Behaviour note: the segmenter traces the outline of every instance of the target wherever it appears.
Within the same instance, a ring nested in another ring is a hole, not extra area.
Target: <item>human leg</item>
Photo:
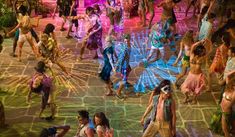
[[[150,15],[150,20],[148,28],[150,29],[152,25],[151,26],[154,16],[155,16],[154,7],[154,2],[148,2],[148,4]]]
[[[227,137],[231,137],[229,131],[229,125],[227,124],[227,120],[229,119],[227,119],[225,114],[223,114],[221,119],[222,129],[224,133],[224,136]]]
[[[144,133],[142,137],[155,137],[157,135],[159,128],[159,123],[157,126],[157,122],[155,122],[151,121]]]

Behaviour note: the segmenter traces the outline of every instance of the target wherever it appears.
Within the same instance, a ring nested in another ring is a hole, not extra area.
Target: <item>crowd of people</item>
[[[174,12],[174,8],[181,10],[178,4],[181,0],[163,0],[155,6],[154,0],[139,0],[139,6],[138,10],[141,27],[147,27],[151,30],[145,44],[146,46],[150,45],[150,51],[146,59],[138,61],[139,65],[146,67],[160,59],[164,59],[164,47],[169,46],[171,50],[177,57],[172,66],[177,67],[181,67],[181,72],[176,77],[176,81],[172,81],[165,79],[156,85],[150,96],[148,105],[145,112],[141,118],[140,123],[144,126],[143,137],[153,137],[159,134],[164,137],[171,137],[176,136],[176,104],[172,95],[173,90],[178,89],[185,95],[185,99],[181,102],[184,104],[196,104],[201,93],[205,91],[210,92],[213,90],[212,84],[212,77],[216,76],[217,84],[221,86],[221,96],[218,109],[220,113],[214,114],[220,118],[220,121],[215,124],[211,124],[211,129],[215,132],[222,130],[226,137],[230,137],[231,133],[235,133],[235,121],[234,116],[235,96],[234,92],[235,86],[235,9],[228,9],[228,1],[224,0],[189,0],[185,15],[186,17],[191,6],[194,6],[193,15],[198,13],[197,20],[197,30],[193,30],[189,28],[185,32],[180,42],[179,49],[176,43],[179,39],[176,25],[177,21],[177,17]],[[93,59],[98,59],[98,49],[103,56],[104,64],[99,76],[106,84],[108,91],[105,96],[115,96],[119,99],[123,99],[126,97],[122,93],[123,89],[129,87],[128,77],[133,68],[130,65],[130,54],[135,45],[132,41],[131,35],[127,33],[122,36],[116,34],[120,33],[116,26],[121,26],[124,20],[123,15],[123,1],[109,0],[103,6],[110,21],[109,30],[104,42],[102,42],[103,35],[102,21],[99,16],[103,14],[99,5],[90,6],[86,8],[85,14],[77,14],[78,0],[57,0],[53,16],[54,19],[57,9],[63,21],[61,25],[60,31],[66,31],[64,26],[67,19],[70,24],[65,38],[71,38],[73,23],[76,27],[75,31],[78,32],[78,20],[85,20],[88,24],[86,35],[83,39],[81,49],[76,61],[82,61],[84,52],[86,48],[95,52]],[[40,60],[35,68],[35,74],[33,75],[29,85],[30,89],[27,99],[29,103],[31,99],[31,94],[37,94],[41,95],[41,106],[39,118],[49,120],[54,120],[56,115],[55,92],[54,87],[56,86],[54,81],[55,75],[52,64],[58,65],[65,75],[73,76],[73,74],[67,70],[64,64],[61,60],[61,56],[69,51],[60,48],[54,32],[55,26],[51,23],[47,24],[43,32],[39,38],[37,34],[33,29],[39,25],[32,25],[26,6],[19,5],[17,15],[18,22],[17,26],[5,35],[8,36],[15,32],[12,56],[17,57],[19,61],[22,61],[22,49],[25,42],[29,43],[36,58]],[[75,137],[94,137],[95,132],[100,137],[114,137],[114,132],[109,123],[109,121],[103,112],[95,113],[93,120],[89,118],[89,113],[85,110],[80,110],[77,117],[79,125]],[[48,128],[44,128],[41,132],[41,137],[56,136],[60,137],[65,135],[70,129],[70,125],[62,125]],[[161,18],[157,23],[153,22],[155,8],[162,8]],[[51,110],[51,115],[45,118],[41,116],[48,105]],[[117,51],[115,49],[117,41],[122,43],[121,50]],[[146,22],[146,15],[149,11],[150,17],[148,27]],[[119,78],[112,82],[111,76],[118,74]],[[2,49],[3,37],[0,35],[0,52]],[[150,118],[145,119],[150,112]],[[18,54],[14,53],[18,47]],[[182,84],[179,83],[186,77]],[[212,119],[213,123],[217,120]],[[219,129],[213,127],[220,127]]]

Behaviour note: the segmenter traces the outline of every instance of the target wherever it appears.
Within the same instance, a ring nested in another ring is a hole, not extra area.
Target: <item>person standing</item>
[[[39,118],[43,118],[41,116],[43,112],[46,108],[48,106],[50,107],[51,111],[51,116],[44,118],[47,120],[54,120],[56,111],[56,106],[54,102],[54,92],[53,88],[52,79],[50,76],[46,75],[46,66],[44,62],[43,61],[39,61],[37,64],[37,66],[35,68],[36,72],[33,76],[32,79],[29,84],[30,90],[27,97],[27,102],[30,102],[31,98],[31,94],[33,93],[40,94],[41,96],[41,106],[39,114]]]
[[[127,82],[130,71],[131,73],[131,68],[129,63],[130,59],[131,45],[130,38],[131,40],[130,34],[125,34],[124,37],[124,43],[123,47],[124,46],[120,54],[119,55],[118,62],[117,60],[116,66],[117,64],[116,71],[116,72],[121,74],[121,81],[119,81],[118,86],[120,87],[118,87],[116,96],[120,99],[121,99],[125,98],[121,95],[122,90],[125,86],[126,89],[127,85]]]
[[[143,116],[141,122],[145,118],[147,114],[151,111],[151,121],[147,128],[144,132],[142,137],[154,137],[159,133],[161,137],[172,137],[176,135],[176,109],[175,102],[172,96],[172,92],[173,92],[171,88],[170,81],[168,80],[163,80],[160,89],[160,94],[155,95],[152,99],[152,103],[148,106]]]
[[[76,29],[75,35],[76,33],[77,35],[78,29],[78,19],[69,19],[69,27],[66,38],[71,38],[70,33],[72,30],[73,23],[75,25]],[[77,12],[78,2],[77,0],[72,0],[72,4],[71,4],[69,16],[77,16]]]
[[[116,71],[114,67],[114,60],[113,56],[115,51],[114,50],[114,38],[111,36],[107,36],[105,42],[106,40],[106,48],[105,46],[103,54],[104,60],[104,65],[100,74],[99,75],[102,80],[104,80],[107,86],[107,89],[110,91],[105,95],[109,96],[113,95],[112,85],[112,81],[110,79],[111,71],[115,72]]]

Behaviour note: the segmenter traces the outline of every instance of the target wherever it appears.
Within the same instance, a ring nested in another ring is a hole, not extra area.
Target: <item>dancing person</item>
[[[91,121],[89,117],[89,113],[85,110],[80,110],[79,112],[78,110],[78,115],[77,117],[79,124],[76,135],[74,136],[77,137],[94,137],[94,129],[93,125],[94,126],[92,121]]]
[[[141,120],[141,123],[143,123],[144,118],[145,118],[150,111],[151,111],[151,121],[144,133],[142,137],[155,137],[158,133],[163,137],[171,137],[176,135],[176,109],[175,102],[172,96],[172,92],[171,85],[169,80],[164,80],[160,83],[158,91],[157,89],[157,92],[160,92],[160,95],[159,93],[152,98],[152,103],[148,105],[148,106]]]
[[[197,9],[198,11],[200,9],[199,2],[201,0],[189,0],[189,2],[185,12],[185,18],[186,16],[187,18],[188,12],[191,6],[193,6],[193,17],[197,16],[195,14]]]
[[[115,51],[114,50],[114,38],[111,36],[107,36],[105,40],[106,41],[105,45],[106,47],[104,49],[103,53],[104,61],[104,65],[100,74],[98,75],[100,76],[102,80],[104,80],[107,86],[108,91],[109,89],[108,93],[105,94],[108,96],[114,95],[113,94],[112,85],[112,81],[110,79],[111,71],[115,72],[116,71],[114,65],[114,60],[113,56]]]
[[[210,8],[211,6],[212,8],[212,2],[214,5],[214,1],[216,0],[200,0],[200,13],[197,19],[197,24],[199,31],[200,29],[202,24],[202,20],[205,16],[207,12],[208,14],[208,12]]]
[[[226,81],[226,88],[224,94],[223,92],[222,100],[220,104],[221,109],[222,113],[221,123],[223,132],[225,137],[231,137],[230,132],[232,128],[235,128],[235,124],[234,119],[232,115],[235,113],[233,107],[234,109],[235,101],[235,72],[232,73],[227,76]]]
[[[121,74],[121,79],[123,80],[119,81],[119,89],[118,87],[117,92],[116,96],[120,99],[122,99],[125,97],[121,95],[122,89],[127,87],[127,82],[130,71],[131,73],[131,68],[129,63],[130,59],[131,45],[130,38],[131,40],[130,34],[125,34],[124,37],[124,43],[123,47],[124,46],[122,50],[119,54],[119,56],[118,60],[116,64],[116,72]]]
[[[138,13],[139,14],[141,27],[145,27],[146,25],[146,15],[147,5],[146,0],[139,0]]]
[[[95,113],[93,120],[96,127],[96,132],[98,136],[99,137],[114,137],[114,132],[112,128],[110,128],[109,120],[107,118],[103,112],[97,112],[99,113]]]
[[[235,47],[233,47],[231,46],[228,50],[228,59],[226,63],[226,66],[223,73],[223,77],[219,80],[219,86],[220,84],[222,88],[221,89],[221,97],[219,102],[221,101],[223,92],[224,92],[226,84],[226,79],[229,74],[235,72]]]
[[[77,34],[78,30],[78,19],[69,19],[69,27],[66,38],[71,38],[70,33],[72,30],[72,28],[73,24],[74,24],[76,28],[76,30],[75,34]],[[77,0],[72,0],[72,5],[71,3],[70,9],[69,16],[77,16],[77,12],[78,2]]]
[[[44,62],[43,61],[39,61],[37,64],[37,66],[35,68],[36,72],[33,76],[29,86],[30,88],[30,90],[27,97],[27,101],[30,102],[32,93],[41,94],[41,106],[39,114],[39,118],[43,118],[41,116],[46,107],[49,106],[51,110],[51,116],[44,118],[47,120],[54,120],[56,111],[56,106],[54,102],[54,92],[53,88],[52,77],[48,76],[45,72],[46,72],[46,66]]]
[[[222,38],[222,42],[224,42],[217,48],[216,53],[214,57],[213,61],[210,67],[208,83],[208,91],[212,90],[211,89],[211,82],[212,74],[216,74],[217,76],[217,78],[222,75],[226,66],[226,64],[228,57],[228,51],[230,44],[230,38],[229,33],[225,33]]]
[[[174,11],[174,7],[177,7],[175,2],[172,0],[165,0],[163,1],[159,4],[157,5],[158,9],[160,7],[164,8],[163,9],[161,16],[161,21],[165,22],[168,21],[170,25],[173,29],[172,31],[173,31],[175,35],[176,33],[176,26],[175,24],[177,21]]]
[[[203,18],[202,18],[199,32],[198,39],[199,41],[205,39],[211,39],[212,34],[213,30],[213,23],[216,16],[214,13],[211,13],[211,10],[214,4],[215,0],[213,0],[210,4],[210,6]]]
[[[149,98],[148,105],[148,106],[151,105],[153,100],[154,96],[159,95],[160,95],[161,89],[161,87],[163,87],[167,85],[170,85],[170,81],[168,80],[165,80],[161,81],[159,85],[156,87],[154,89]],[[146,108],[148,109],[146,109],[144,114],[141,118],[140,122],[144,129],[143,128],[143,132],[146,130],[151,121],[151,114],[150,115],[145,121],[146,116],[150,113],[155,113],[153,112],[156,110],[148,107]]]
[[[18,25],[13,29],[9,32],[7,33],[7,37],[8,36],[12,33],[16,31],[18,28],[19,30],[19,38],[17,44],[19,46],[18,53],[18,60],[21,61],[22,49],[23,46],[26,41],[29,43],[36,57],[38,57],[38,54],[36,46],[35,46],[33,41],[31,32],[30,31],[33,26],[30,21],[30,17],[27,14],[27,8],[25,6],[21,6],[19,10],[21,11],[22,16],[19,18]],[[13,49],[14,51],[14,48]]]
[[[40,137],[53,137],[51,136],[56,137],[61,137],[65,136],[66,133],[70,130],[70,126],[68,125],[58,125],[60,126],[55,126],[48,128],[43,128],[41,132],[40,133]],[[60,132],[57,131],[60,130]]]
[[[154,8],[154,0],[147,0],[147,3],[145,4],[147,4],[150,15],[150,21],[148,26],[149,30],[152,26],[152,22],[155,15]]]
[[[98,57],[97,49],[99,48],[101,53],[103,52],[102,43],[102,27],[101,22],[98,15],[96,15],[93,8],[91,7],[87,7],[86,10],[86,15],[88,16],[76,16],[72,18],[75,19],[84,19],[89,22],[88,32],[84,39],[83,40],[81,49],[80,54],[78,58],[78,61],[81,61],[83,59],[82,57],[84,53],[86,47],[90,50],[95,50],[95,56],[92,58],[97,59]]]
[[[201,65],[205,59],[205,58],[207,55],[206,40],[201,41],[197,42],[196,43],[192,45],[190,53],[190,69],[189,73],[181,86],[181,91],[184,93],[185,97],[183,103],[187,103],[191,101],[192,101],[192,104],[196,104],[198,95],[205,89],[206,85],[206,78],[202,71],[201,66]],[[193,96],[193,100],[191,100],[189,99],[189,95],[191,95]]]
[[[56,2],[56,6],[54,10],[53,16],[52,16],[54,19],[57,8],[59,11],[59,17],[63,18],[62,19],[62,23],[61,26],[60,31],[65,31],[66,29],[64,27],[65,24],[68,16],[69,16],[70,12],[70,8],[71,2],[68,0],[57,0]]]
[[[177,66],[178,63],[181,56],[183,55],[182,59],[181,70],[180,74],[176,76],[175,87],[177,88],[179,87],[178,82],[182,77],[186,75],[187,71],[190,67],[190,56],[191,46],[194,42],[193,36],[193,32],[194,31],[190,30],[186,32],[183,37],[180,43],[180,50],[178,55],[177,58],[173,64],[173,66]]]
[[[150,52],[147,58],[147,63],[152,63],[164,56],[163,53],[159,52],[161,51],[159,50],[164,48],[164,44],[166,43],[166,37],[164,33],[164,29],[163,26],[164,26],[162,22],[158,22],[160,23],[156,23],[153,27],[152,25],[151,31],[147,40],[147,44],[150,40],[151,44],[151,47]],[[154,59],[150,59],[152,58],[154,54],[156,54]]]
[[[114,27],[116,26],[114,25],[117,25],[121,23],[122,19],[122,15],[123,11],[122,10],[122,6],[118,6],[115,0],[107,0],[107,5],[104,5],[106,9],[107,16],[109,17],[110,23],[110,27],[108,33],[110,35],[114,33],[115,33]]]
[[[55,76],[55,75],[51,68],[53,64],[53,63],[58,65],[63,71],[64,72],[68,75],[69,74],[64,64],[61,62],[60,57],[59,49],[56,47],[56,43],[55,43],[54,39],[50,38],[47,34],[42,34],[41,39],[38,45],[40,55],[43,57],[43,60],[49,68],[54,76]]]
[[[15,8],[16,13],[19,13],[17,14],[16,15],[18,23],[22,18],[23,14],[22,16],[22,12],[24,14],[26,10],[27,14],[29,12],[29,8],[28,10],[25,6],[21,5],[16,9]],[[17,55],[15,53],[19,37],[19,30],[18,28],[15,32],[13,43],[13,52],[9,54],[12,55],[10,56],[17,57]],[[35,40],[37,42],[39,42],[39,40],[38,36],[32,27],[30,30],[30,32],[32,36]],[[37,27],[39,23],[39,19],[38,18],[37,22],[38,23],[34,26]]]

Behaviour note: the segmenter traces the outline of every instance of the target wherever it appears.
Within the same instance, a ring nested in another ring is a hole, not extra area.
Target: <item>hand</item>
[[[175,67],[177,67],[178,63],[176,62],[172,65]]]
[[[144,118],[142,117],[140,121],[141,125],[144,126]]]

